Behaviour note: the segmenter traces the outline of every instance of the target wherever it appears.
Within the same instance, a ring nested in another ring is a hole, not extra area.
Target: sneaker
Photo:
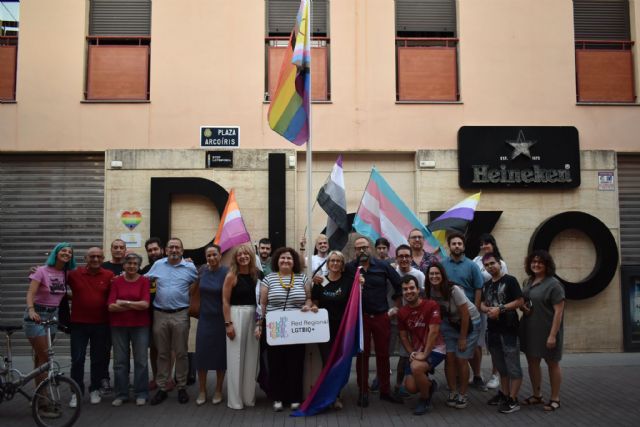
[[[179,389],[178,392],[178,402],[181,404],[186,404],[189,400],[189,396],[186,390],[184,389]]]
[[[281,401],[275,401],[273,404],[273,410],[276,412],[281,412],[283,409],[283,405]]]
[[[147,399],[145,398],[136,398],[135,404],[137,405],[135,406],[145,406],[147,401]]]
[[[449,407],[456,407],[456,405],[458,398],[458,394],[453,392],[450,392],[446,401],[446,405]]]
[[[423,415],[426,413],[431,411],[432,407],[430,399],[419,399],[418,403],[414,410],[413,414],[416,415]]]
[[[497,394],[493,397],[487,401],[487,404],[493,406],[499,406],[506,402],[509,398],[503,394],[501,390],[499,390]]]
[[[124,401],[124,400],[120,398],[117,398],[113,400],[111,404],[115,407],[119,407],[123,405]]]
[[[480,391],[486,392],[488,389],[483,380],[482,377],[478,376],[474,376],[473,380],[471,384],[472,386]]]
[[[153,406],[157,405],[163,402],[168,396],[167,392],[163,390],[159,390],[154,396],[149,403]]]
[[[76,408],[78,405],[77,395],[73,393],[69,403],[69,407],[72,408]]]
[[[295,403],[291,403],[290,408],[292,411],[295,410],[299,409],[300,405],[300,403],[296,402]]]
[[[359,406],[365,408],[369,406],[369,395],[367,394],[359,394],[357,401],[357,406]]]
[[[463,409],[467,407],[468,405],[468,401],[467,396],[459,393],[455,404],[455,408],[459,409]]]
[[[375,393],[379,391],[380,384],[378,379],[377,376],[373,379],[373,380],[370,387],[369,388],[370,391]]]
[[[394,394],[381,393],[380,396],[380,400],[383,400],[391,403],[398,404],[403,404],[404,402],[402,398]]]
[[[411,396],[411,395],[406,389],[404,386],[396,386],[394,389],[394,394],[398,397],[403,398],[407,398]]]
[[[508,400],[501,405],[498,410],[501,413],[507,414],[519,411],[520,407],[519,403],[517,399],[508,398]]]
[[[101,383],[99,391],[102,396],[109,395],[113,393],[113,390],[111,386],[110,387],[109,379],[106,378],[101,380]]]
[[[97,404],[101,403],[102,397],[102,395],[100,391],[99,390],[95,390],[90,393],[90,403],[93,404]]]
[[[486,387],[489,389],[497,389],[500,385],[500,378],[498,374],[493,374],[490,379],[486,384]]]

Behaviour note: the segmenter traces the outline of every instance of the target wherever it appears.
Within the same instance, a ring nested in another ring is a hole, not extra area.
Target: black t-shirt
[[[122,274],[124,264],[115,264],[110,261],[109,261],[102,263],[102,268],[104,268],[114,273],[115,276]]]
[[[482,295],[482,300],[488,307],[496,307],[500,305],[505,305],[517,299],[522,297],[522,291],[516,278],[506,274],[496,282],[491,279],[484,283]],[[500,314],[498,319],[487,318],[487,327],[490,332],[513,335],[518,333],[519,321],[516,310],[509,310]]]
[[[324,287],[322,284],[314,284],[312,288],[312,292],[311,296],[313,300],[317,300],[319,308],[323,308],[327,310],[330,324],[331,337],[333,340],[342,320],[349,297],[354,278],[348,274],[344,274],[336,281],[328,281]]]

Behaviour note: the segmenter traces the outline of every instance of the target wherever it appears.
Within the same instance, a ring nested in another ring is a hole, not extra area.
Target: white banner
[[[289,311],[275,310],[267,313],[264,333],[266,333],[267,343],[272,346],[281,345],[300,344],[324,342],[328,342],[330,338],[328,315],[326,309],[319,309],[317,313],[298,311],[300,310]]]

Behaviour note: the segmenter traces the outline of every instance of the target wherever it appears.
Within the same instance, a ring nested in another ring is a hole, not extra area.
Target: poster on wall
[[[298,311],[300,310],[291,311],[275,310],[267,313],[264,330],[268,344],[273,346],[280,345],[300,344],[324,342],[328,342],[330,338],[328,315],[327,310],[323,309],[319,309],[317,313]]]

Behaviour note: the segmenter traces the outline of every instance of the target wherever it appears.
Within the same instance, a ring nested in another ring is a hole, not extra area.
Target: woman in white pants
[[[244,244],[237,247],[233,255],[229,272],[226,276],[223,287],[223,309],[227,339],[226,347],[227,355],[227,387],[228,407],[234,409],[242,409],[246,406],[255,406],[256,375],[258,366],[260,327],[256,325],[256,295],[255,291],[258,278],[255,252],[251,244]]]

